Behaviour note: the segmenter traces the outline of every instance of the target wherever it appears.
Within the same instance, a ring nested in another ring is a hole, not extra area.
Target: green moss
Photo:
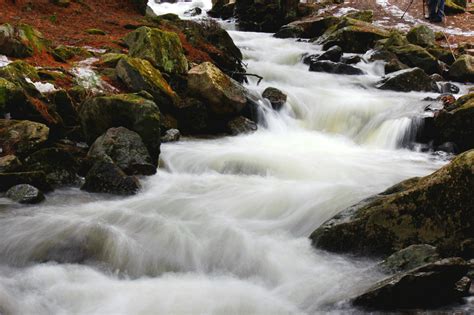
[[[117,53],[106,53],[100,57],[100,62],[99,60],[100,65],[107,67],[114,68],[115,68],[117,64],[120,60],[121,59],[126,56],[125,54]]]
[[[77,56],[79,56],[85,58],[91,57],[93,55],[87,49],[80,47],[68,46],[62,45],[58,45],[60,46],[55,47],[52,53],[54,58],[59,61],[64,62]]]
[[[100,29],[92,28],[93,29],[89,29],[85,30],[86,33],[90,35],[106,35],[108,34],[104,31]]]

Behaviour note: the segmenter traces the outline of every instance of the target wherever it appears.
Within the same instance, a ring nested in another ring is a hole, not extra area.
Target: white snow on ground
[[[29,78],[24,79],[29,83],[33,84],[36,88],[36,89],[42,93],[51,93],[57,90],[53,84],[49,83],[38,82],[34,82]]]
[[[9,64],[10,63],[12,62],[5,56],[4,55],[0,55],[0,67],[3,67]]]
[[[334,16],[343,16],[349,13],[354,11],[358,11],[357,9],[350,7],[342,7],[344,8],[340,8],[336,13],[335,11]]]
[[[116,90],[113,86],[102,80],[100,76],[92,69],[92,65],[100,59],[93,57],[84,60],[78,63],[71,71],[75,76],[77,83],[87,89],[95,92],[108,91],[112,91]]]
[[[402,21],[396,25],[397,28],[405,30],[412,27],[405,22],[409,22],[413,24],[422,24],[427,25],[435,31],[440,31],[444,32],[448,34],[455,35],[474,36],[474,30],[464,31],[458,28],[449,26],[444,27],[440,25],[435,25],[426,21],[414,17],[407,13],[406,13]],[[382,7],[385,11],[396,17],[401,18],[404,12],[405,7],[403,10],[398,7],[394,5],[390,4],[388,0],[376,0],[376,3]]]

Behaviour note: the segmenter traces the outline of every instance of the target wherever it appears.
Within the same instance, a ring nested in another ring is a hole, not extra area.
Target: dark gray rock
[[[336,74],[355,75],[361,75],[365,72],[360,69],[347,64],[339,63],[328,61],[315,61],[310,64],[310,69],[308,70],[315,72],[324,72]]]
[[[439,260],[439,255],[435,247],[427,244],[416,244],[405,248],[393,254],[384,260],[380,266],[382,269],[390,272],[407,271],[426,264]]]
[[[411,68],[394,72],[384,77],[376,86],[378,88],[384,90],[391,90],[404,92],[415,91],[438,91],[435,83],[422,69],[418,68]]]
[[[229,131],[232,135],[236,135],[240,134],[249,133],[256,131],[258,127],[256,123],[249,119],[245,117],[241,116],[238,117],[228,122],[227,126]]]
[[[165,135],[161,137],[161,141],[162,143],[173,142],[179,141],[179,140],[181,136],[180,131],[177,129],[170,129],[166,131]]]
[[[330,48],[318,57],[318,60],[327,60],[335,62],[339,62],[343,54],[342,48],[336,45]]]
[[[122,127],[115,128],[110,128],[92,144],[88,153],[88,157],[92,159],[98,159],[106,157],[110,157],[114,163],[124,171],[127,175],[151,175],[156,173],[156,167],[152,161],[149,153],[141,138],[137,133]]]
[[[445,93],[456,94],[460,92],[460,88],[456,85],[452,83],[448,82],[443,82],[438,84],[440,94],[441,93]]]
[[[279,110],[283,107],[287,100],[287,95],[277,88],[269,87],[263,91],[262,96],[263,97],[269,100],[274,110]]]
[[[44,200],[45,198],[43,194],[40,190],[33,186],[26,184],[21,184],[12,187],[6,192],[6,196],[16,202],[24,204],[35,204],[40,202]]]
[[[364,60],[359,56],[357,55],[352,55],[354,56],[341,57],[341,62],[347,64],[356,64]]]
[[[21,161],[14,155],[5,155],[7,156],[0,157],[0,173],[14,172],[15,171],[21,167],[22,165]]]

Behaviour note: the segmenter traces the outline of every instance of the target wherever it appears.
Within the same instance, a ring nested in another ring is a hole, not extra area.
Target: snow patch
[[[34,82],[29,78],[24,79],[29,83],[33,84],[39,92],[47,94],[47,93],[51,93],[57,90],[53,84],[49,83],[38,82]]]
[[[84,60],[78,63],[70,72],[76,77],[76,82],[80,85],[86,89],[94,92],[109,91],[115,91],[116,89],[112,86],[106,82],[102,80],[100,76],[93,70],[92,65],[100,59],[93,57]]]
[[[0,67],[3,67],[11,63],[11,61],[4,55],[0,55]]]

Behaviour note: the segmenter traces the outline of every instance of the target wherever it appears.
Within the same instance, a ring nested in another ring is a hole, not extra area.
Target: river
[[[162,145],[161,167],[155,176],[143,179],[143,189],[137,196],[122,198],[85,193],[77,189],[65,189],[49,194],[45,203],[36,206],[18,207],[2,198],[0,206],[0,310],[8,314],[309,314],[323,312],[354,313],[346,301],[381,277],[372,268],[376,262],[331,254],[312,248],[308,237],[313,230],[342,209],[407,178],[429,174],[447,162],[442,156],[417,152],[402,147],[428,103],[419,101],[431,93],[401,93],[377,90],[373,87],[383,74],[382,64],[359,64],[369,74],[360,76],[348,76],[309,72],[300,59],[303,54],[317,52],[320,48],[311,44],[288,39],[275,39],[269,34],[229,31],[244,55],[249,71],[265,77],[259,86],[252,79],[247,88],[259,93],[269,85],[288,93],[288,103],[281,112],[272,111],[262,100],[262,124],[256,133],[212,140],[185,139],[180,142]],[[174,12],[181,14],[197,3],[157,4],[150,2],[157,13]],[[199,5],[207,9],[211,3],[204,2]],[[40,263],[54,258],[58,263]]]

